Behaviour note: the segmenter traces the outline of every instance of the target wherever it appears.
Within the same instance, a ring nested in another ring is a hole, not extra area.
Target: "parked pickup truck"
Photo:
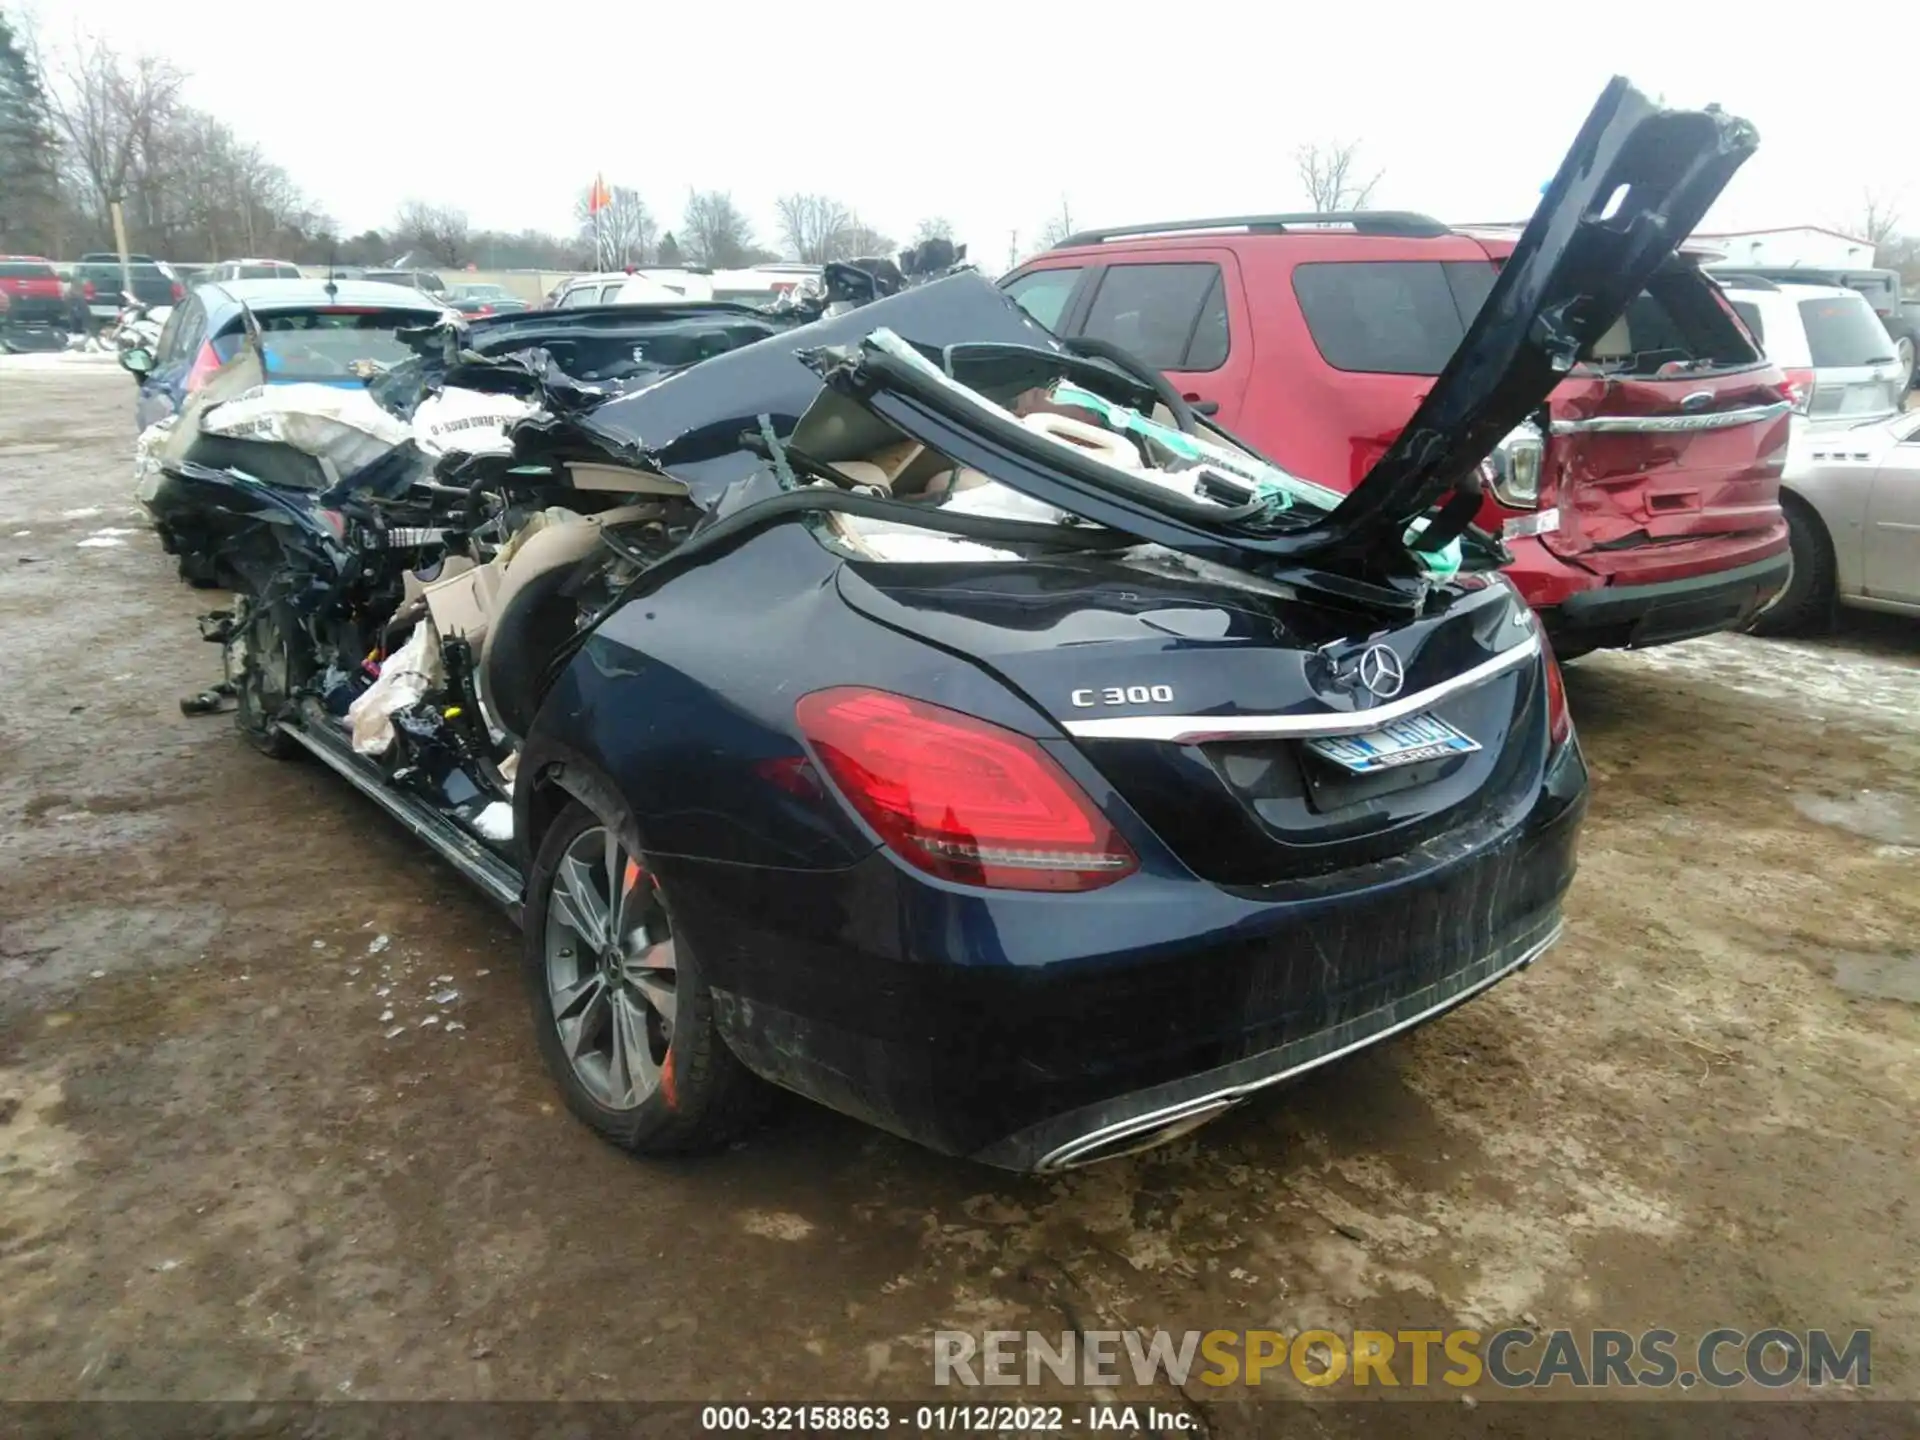
[[[0,341],[10,332],[65,330],[68,322],[68,311],[60,281],[52,264],[44,258],[33,256],[0,256]]]
[[[85,254],[74,264],[68,297],[76,327],[111,323],[122,308],[123,281],[119,257],[109,251]],[[130,255],[127,279],[137,300],[147,305],[170,306],[185,297],[185,287],[170,267],[148,255]]]

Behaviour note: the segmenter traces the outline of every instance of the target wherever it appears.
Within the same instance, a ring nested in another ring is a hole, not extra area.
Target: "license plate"
[[[1428,714],[1389,723],[1378,730],[1355,735],[1311,738],[1306,743],[1308,750],[1353,772],[1365,774],[1476,751],[1481,748],[1477,742],[1445,722]]]

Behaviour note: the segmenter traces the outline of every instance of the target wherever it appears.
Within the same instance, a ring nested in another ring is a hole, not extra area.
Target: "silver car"
[[[1797,410],[1815,428],[1844,428],[1899,412],[1907,387],[1907,373],[1894,340],[1866,298],[1844,287],[1789,283],[1736,275],[1722,278],[1726,297],[1764,351],[1785,373]]]
[[[1788,583],[1750,627],[1761,634],[1793,633],[1829,618],[1835,604],[1920,615],[1920,409],[1887,419],[1842,429],[1807,424],[1796,416],[1779,498],[1790,529],[1792,566]]]

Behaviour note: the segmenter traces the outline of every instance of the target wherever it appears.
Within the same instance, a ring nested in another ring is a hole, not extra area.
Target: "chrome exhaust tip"
[[[1194,1131],[1239,1103],[1237,1098],[1204,1099],[1171,1115],[1163,1111],[1133,1120],[1102,1127],[1058,1147],[1035,1167],[1036,1173],[1054,1173],[1133,1155],[1160,1146]]]

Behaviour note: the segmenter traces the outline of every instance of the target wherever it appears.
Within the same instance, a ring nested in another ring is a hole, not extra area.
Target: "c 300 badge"
[[[1103,706],[1165,704],[1173,702],[1174,694],[1172,686],[1158,684],[1121,687],[1085,688],[1073,690],[1070,695],[1071,704],[1078,708],[1091,708]]]

